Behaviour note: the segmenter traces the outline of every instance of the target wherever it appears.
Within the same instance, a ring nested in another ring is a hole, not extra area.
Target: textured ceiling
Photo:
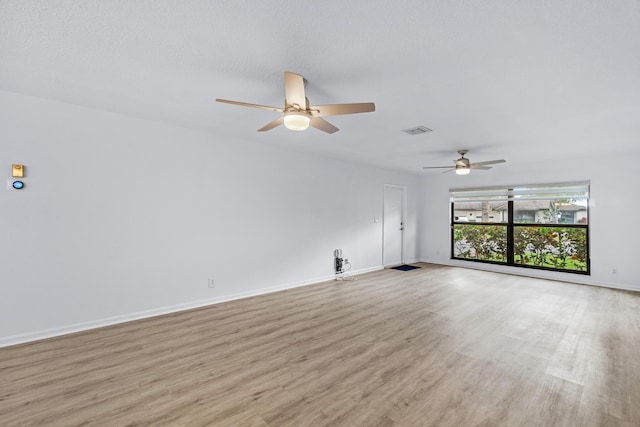
[[[573,0],[433,1],[309,1],[113,0],[0,0],[0,89],[203,130],[211,133],[216,141],[245,139],[422,174],[424,165],[452,164],[459,148],[467,148],[472,162],[504,157],[509,163],[495,167],[543,162],[547,157],[573,158],[638,151],[640,114],[640,0]],[[216,97],[281,107],[283,100],[283,71],[299,72],[308,80],[307,94],[312,104],[376,102],[377,112],[327,118],[341,130],[330,136],[314,129],[293,133],[282,127],[260,134],[256,130],[277,117],[277,113],[216,103]],[[421,124],[434,131],[411,137],[400,130]]]

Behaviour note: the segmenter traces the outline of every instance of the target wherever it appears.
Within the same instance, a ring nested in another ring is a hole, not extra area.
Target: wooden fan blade
[[[501,159],[500,160],[496,160],[480,162],[476,162],[471,164],[471,166],[478,165],[476,166],[481,166],[495,164],[507,162],[505,160]]]
[[[375,111],[375,104],[371,102],[372,103],[361,103],[339,104],[334,104],[315,106],[311,106],[310,108],[315,116],[330,116],[350,114],[360,113],[371,112]]]
[[[470,169],[485,170],[487,170],[492,169],[492,168],[488,166],[480,165],[474,163],[470,165]]]
[[[216,102],[218,102],[236,105],[255,108],[263,109],[271,111],[281,112],[285,111],[283,109],[274,107],[260,105],[241,102],[223,99],[216,99]]]
[[[279,117],[281,118],[276,119],[264,126],[258,130],[260,132],[267,131],[284,123],[284,117]]]
[[[307,104],[304,85],[304,79],[301,75],[291,72],[285,71],[285,100],[286,106],[298,105],[302,109],[307,109]]]
[[[312,117],[310,122],[310,126],[330,134],[334,133],[339,130],[339,129],[320,117]]]

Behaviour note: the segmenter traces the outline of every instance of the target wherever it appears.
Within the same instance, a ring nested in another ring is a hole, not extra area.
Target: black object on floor
[[[394,269],[402,271],[409,271],[415,269],[422,268],[418,266],[414,266],[404,264],[404,265],[397,266],[391,268]]]

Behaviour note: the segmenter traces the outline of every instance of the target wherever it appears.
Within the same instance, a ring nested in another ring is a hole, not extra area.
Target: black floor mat
[[[394,269],[402,271],[408,271],[420,268],[422,267],[417,266],[413,266],[404,264],[396,267],[392,267],[392,269]]]

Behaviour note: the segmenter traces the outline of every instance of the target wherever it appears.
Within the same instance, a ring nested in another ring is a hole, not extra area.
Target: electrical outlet
[[[209,279],[208,283],[208,287],[211,288],[215,288],[215,283],[214,279]]]

